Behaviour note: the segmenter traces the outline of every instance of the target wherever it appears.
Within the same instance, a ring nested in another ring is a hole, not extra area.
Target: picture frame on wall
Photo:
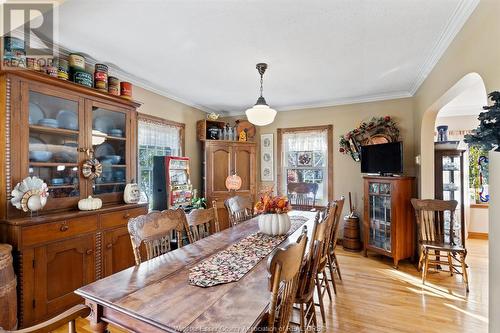
[[[261,134],[261,181],[269,182],[270,181],[274,181],[274,153],[273,134]]]

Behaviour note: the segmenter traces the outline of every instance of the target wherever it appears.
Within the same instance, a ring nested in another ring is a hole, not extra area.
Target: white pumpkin
[[[281,214],[265,214],[259,215],[258,222],[260,232],[271,236],[284,235],[290,230],[291,226],[291,222],[289,216],[285,212]]]
[[[85,211],[94,210],[100,209],[102,206],[102,200],[98,198],[93,198],[91,195],[87,198],[79,200],[78,205],[79,210]]]
[[[140,192],[138,184],[134,183],[131,183],[126,185],[124,192],[124,199],[125,203],[131,204],[138,203],[140,200]]]

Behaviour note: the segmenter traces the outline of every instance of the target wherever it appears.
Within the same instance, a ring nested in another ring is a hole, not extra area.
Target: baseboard
[[[471,239],[477,239],[488,240],[488,233],[474,232],[468,232],[468,238]]]

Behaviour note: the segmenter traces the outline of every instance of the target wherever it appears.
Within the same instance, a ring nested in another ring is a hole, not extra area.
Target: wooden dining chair
[[[290,203],[295,210],[302,210],[309,211],[315,209],[316,197],[319,186],[318,183],[297,182],[287,183],[287,195]]]
[[[465,260],[467,253],[466,248],[453,242],[455,232],[454,227],[455,215],[455,211],[458,204],[457,200],[428,200],[410,199],[415,211],[416,217],[418,239],[420,247],[420,254],[418,266],[418,270],[422,270],[422,283],[425,284],[426,279],[429,267],[433,266],[439,269],[441,265],[449,267],[450,275],[454,273],[461,274],[466,285],[466,291],[469,292],[469,287],[467,271],[467,266]],[[446,239],[445,220],[449,219],[449,228],[448,239]],[[441,260],[442,255],[441,252],[445,253],[446,261]],[[454,260],[458,262],[458,264],[454,264]]]
[[[240,223],[248,220],[253,217],[253,203],[250,197],[246,196],[235,196],[227,199],[224,203],[228,213],[229,219],[232,227]]]
[[[29,327],[17,330],[3,330],[0,326],[0,332],[5,333],[48,333],[54,331],[64,325],[68,323],[68,333],[76,333],[76,329],[75,322],[77,318],[85,318],[89,316],[91,311],[90,307],[86,305],[82,304],[78,304],[56,316],[46,321],[36,325]]]
[[[140,249],[143,243],[146,250],[146,261],[170,251],[171,251],[171,243],[174,239],[174,235],[179,248],[183,246],[183,232],[187,231],[187,235],[189,243],[193,243],[192,235],[186,220],[186,216],[184,210],[180,208],[176,210],[155,211],[130,219],[128,223],[128,229],[130,236],[136,263],[138,266],[142,261]]]
[[[339,263],[338,262],[335,251],[336,249],[338,237],[340,226],[342,219],[342,214],[343,208],[345,201],[345,197],[341,195],[341,199],[335,200],[333,204],[336,206],[333,224],[330,235],[328,245],[328,265],[330,273],[331,282],[334,290],[334,293],[337,294],[335,278],[335,274],[336,272],[340,280],[342,280]]]
[[[187,216],[187,222],[193,241],[195,242],[205,237],[210,235],[211,223],[213,223],[214,233],[220,232],[220,229],[217,212],[217,206],[216,201],[212,201],[212,208],[202,209],[195,209],[190,212]]]
[[[299,274],[302,264],[307,241],[307,228],[304,226],[301,234],[295,243],[288,244],[285,248],[276,248],[271,254],[267,263],[267,268],[269,275],[269,289],[271,293],[271,299],[268,312],[267,331],[274,332],[287,332],[289,327],[289,323],[298,286]]]

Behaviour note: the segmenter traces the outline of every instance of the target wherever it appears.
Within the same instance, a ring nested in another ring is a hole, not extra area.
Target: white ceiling
[[[482,107],[487,105],[487,97],[485,87],[483,81],[479,81],[473,85],[469,88],[456,97],[442,108],[441,109],[438,114],[438,117],[451,117],[455,116],[476,115],[483,111]]]
[[[186,0],[182,1],[146,0],[68,0],[59,7],[59,43],[67,49],[83,52],[119,68],[136,84],[198,108],[238,114],[255,103],[258,96],[258,74],[255,68],[257,62],[269,62],[269,68],[264,77],[264,95],[271,107],[282,110],[406,97],[413,95],[480,0],[338,0],[334,1],[264,0],[245,1],[215,0]]]

